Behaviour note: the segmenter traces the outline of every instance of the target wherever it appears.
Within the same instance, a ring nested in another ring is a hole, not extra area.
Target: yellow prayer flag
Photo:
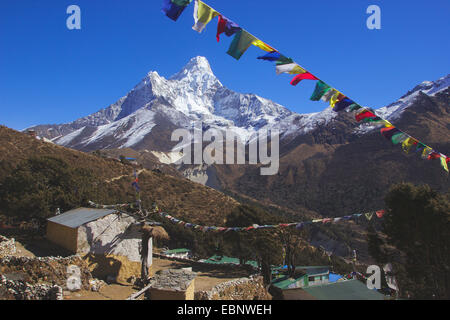
[[[432,150],[432,148],[431,148],[427,146],[428,147],[425,147],[422,153],[422,158],[426,158],[428,155]]]
[[[403,152],[409,153],[410,150],[413,145],[418,142],[413,138],[409,137],[403,141],[402,144],[402,149],[405,151]]]
[[[216,11],[201,1],[197,0],[195,1],[194,14],[195,25],[192,28],[199,33],[202,32],[206,25],[215,17],[219,15],[220,15],[220,13]]]
[[[276,50],[262,41],[258,39],[257,39],[251,43],[253,44],[253,45],[267,52],[269,52],[276,51]]]
[[[442,167],[443,167],[445,171],[449,172],[448,165],[446,161],[446,158],[443,156],[440,157]]]
[[[293,74],[302,74],[307,72],[307,71],[295,63],[288,63],[290,64],[277,65],[276,67],[276,71],[277,75],[284,73]]]
[[[389,121],[385,120],[383,120],[384,124],[384,125],[386,128],[393,127],[393,126]]]
[[[297,65],[288,73],[291,74],[302,74],[307,72],[307,71],[298,65]]]
[[[335,104],[340,101],[341,97],[342,94],[338,91],[336,89],[336,91],[332,97],[331,96],[330,103],[330,107],[333,108],[334,108]]]

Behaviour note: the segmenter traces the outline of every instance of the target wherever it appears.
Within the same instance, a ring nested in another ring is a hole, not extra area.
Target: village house
[[[300,288],[325,284],[329,283],[329,267],[325,266],[296,266],[296,274],[294,277],[282,276],[278,278],[273,281],[273,285],[280,289],[287,289]]]
[[[120,277],[129,279],[132,275],[137,276],[140,274],[141,258],[139,250],[142,238],[141,236],[140,227],[135,218],[126,214],[113,209],[77,208],[55,216],[48,219],[46,235],[47,239],[59,246],[65,248],[72,254],[79,254],[82,256],[88,256],[92,265],[97,265],[96,271],[99,272],[99,276],[106,276],[118,277],[121,270],[127,270],[127,274]],[[151,254],[149,254],[148,267],[152,265]],[[150,251],[152,247],[152,240],[150,237],[149,244]]]

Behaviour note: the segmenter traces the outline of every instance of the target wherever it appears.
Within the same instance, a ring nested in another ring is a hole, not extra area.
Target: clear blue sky
[[[210,23],[201,35],[193,31],[193,3],[188,7],[178,21],[174,22],[161,14],[161,0],[73,0],[69,1],[1,0],[0,5],[0,123],[16,129],[21,129],[35,124],[68,122],[106,107],[128,92],[152,69],[166,77],[176,73],[192,56],[201,55],[207,57],[214,72],[225,86],[240,92],[254,93],[273,100],[296,112],[304,113],[320,111],[327,106],[322,103],[308,101],[314,85],[313,81],[304,81],[294,88],[289,84],[290,76],[284,75],[276,76],[272,63],[257,60],[260,50],[253,46],[238,62],[226,54],[231,39],[224,36],[219,44],[215,41],[216,20]],[[449,73],[450,0],[419,1],[387,0],[309,1],[287,0],[282,1],[204,0],[210,5],[239,24],[253,34],[273,46],[361,104],[377,108],[393,102],[408,90],[424,80],[435,80]],[[81,7],[82,30],[68,30],[66,26],[66,9],[71,3]],[[382,30],[368,30],[366,26],[366,9],[372,3],[381,7]]]

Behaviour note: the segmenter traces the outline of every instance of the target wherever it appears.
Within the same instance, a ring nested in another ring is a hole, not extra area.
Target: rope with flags
[[[255,224],[245,227],[227,227],[205,226],[192,223],[188,223],[160,210],[157,213],[162,217],[173,223],[187,228],[204,232],[228,232],[232,231],[236,232],[240,232],[263,229],[272,229],[294,227],[299,230],[309,225],[316,224],[330,224],[344,221],[355,220],[361,217],[365,218],[369,221],[375,216],[380,219],[385,215],[386,211],[384,210],[380,210],[372,212],[362,213],[358,213],[339,217],[329,218],[315,219],[308,221],[288,223],[284,223],[272,225],[259,225]]]
[[[386,210],[380,210],[363,213],[357,213],[340,217],[316,219],[301,222],[285,223],[270,225],[259,225],[255,224],[245,227],[228,227],[206,226],[186,222],[175,217],[163,211],[155,204],[151,211],[145,211],[147,216],[151,214],[157,214],[161,217],[168,220],[173,223],[187,228],[204,232],[231,232],[229,231],[239,232],[263,229],[272,229],[294,227],[299,230],[309,225],[316,224],[322,224],[324,225],[353,220],[356,220],[362,217],[369,221],[375,216],[380,219],[386,214]],[[113,209],[119,210],[126,207],[133,208],[134,204],[132,203],[128,204],[106,205],[102,205],[89,201],[90,205],[96,208]]]
[[[395,145],[401,144],[402,148],[407,154],[413,149],[416,153],[421,153],[422,158],[430,160],[439,159],[441,165],[446,172],[449,172],[448,165],[450,158],[415,138],[397,128],[387,120],[383,119],[373,110],[358,104],[338,90],[329,85],[297,63],[291,58],[282,54],[271,46],[259,39],[219,12],[200,0],[195,0],[194,13],[194,25],[191,29],[201,33],[209,22],[216,17],[218,17],[218,21],[216,38],[219,43],[220,35],[224,33],[227,37],[234,36],[227,53],[238,61],[251,45],[255,46],[267,53],[257,58],[258,59],[271,62],[275,62],[277,75],[284,73],[294,75],[290,83],[295,86],[303,80],[312,80],[317,81],[315,89],[310,99],[313,101],[323,101],[329,103],[331,108],[336,112],[345,111],[355,113],[355,120],[359,123],[363,123],[373,125],[382,125],[381,134]],[[163,0],[163,4],[162,11],[171,19],[175,22],[192,0]]]
[[[132,183],[131,185],[135,188],[136,194],[136,204],[138,207],[140,212],[141,211],[142,211],[141,201],[140,192],[140,188],[138,182],[139,182],[138,178],[138,174],[136,171],[136,169],[134,169],[134,173],[133,175],[135,179]]]

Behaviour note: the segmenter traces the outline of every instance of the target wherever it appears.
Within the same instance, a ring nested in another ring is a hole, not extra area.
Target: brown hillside
[[[39,140],[28,135],[0,125],[0,180],[8,174],[22,161],[34,156],[50,156],[60,158],[67,162],[71,167],[90,169],[97,181],[97,194],[92,194],[92,200],[109,204],[135,201],[135,192],[131,185],[132,180],[133,166],[124,164],[116,160],[107,158],[70,149]],[[150,206],[154,200],[159,206],[168,212],[187,220],[202,223],[222,225],[226,217],[239,203],[230,197],[215,190],[179,177],[170,176],[163,173],[146,170],[139,175],[139,182],[142,192],[142,199],[145,206]]]

